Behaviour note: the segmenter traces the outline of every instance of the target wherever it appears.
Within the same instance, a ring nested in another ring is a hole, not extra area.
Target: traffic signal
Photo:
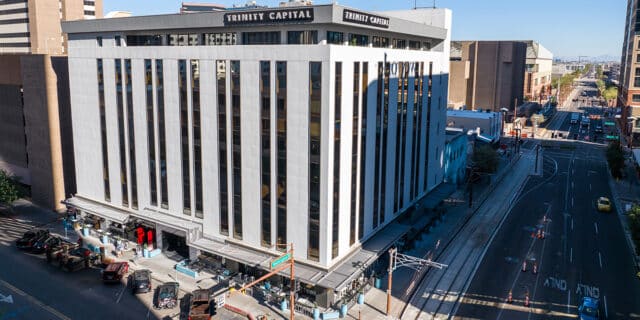
[[[300,290],[300,281],[296,280],[294,280],[294,292],[299,292]]]
[[[212,316],[216,315],[217,313],[217,303],[216,299],[211,299],[209,303],[209,315]]]

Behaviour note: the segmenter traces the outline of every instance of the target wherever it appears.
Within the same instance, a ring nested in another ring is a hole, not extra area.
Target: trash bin
[[[283,299],[280,306],[281,307],[281,311],[286,311],[287,309],[287,303],[286,299]]]
[[[374,284],[375,288],[379,289],[381,286],[381,279],[377,278],[375,278]]]
[[[346,304],[342,304],[340,310],[340,317],[343,318],[347,315],[348,310],[348,306]]]
[[[358,294],[357,301],[358,304],[363,304],[364,302],[364,295],[365,294],[362,293]]]

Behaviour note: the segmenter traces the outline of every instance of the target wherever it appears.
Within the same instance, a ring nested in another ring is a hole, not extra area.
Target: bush
[[[9,205],[13,202],[18,199],[20,195],[18,185],[14,178],[4,171],[5,170],[0,170],[0,203],[4,204]]]
[[[627,212],[628,222],[633,241],[634,241],[636,249],[636,254],[640,255],[640,205],[634,204],[631,209]]]
[[[487,173],[494,173],[497,169],[499,162],[499,158],[497,152],[490,145],[484,145],[476,149],[475,148],[472,158],[472,160],[476,167],[478,172]]]
[[[610,168],[611,174],[614,178],[622,178],[622,173],[624,166],[624,154],[619,141],[613,141],[608,145],[606,152],[606,157]]]

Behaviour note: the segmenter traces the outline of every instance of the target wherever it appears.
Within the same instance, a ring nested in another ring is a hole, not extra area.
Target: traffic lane
[[[69,318],[19,289],[8,283],[0,279],[0,320],[19,319],[54,319],[67,320]]]
[[[545,199],[540,199],[539,193],[531,192],[525,195],[515,204],[501,229],[497,233],[477,271],[454,318],[472,318],[493,319],[505,312],[500,309],[511,307],[504,304],[514,282],[520,275],[520,268],[525,257],[531,246],[531,233],[534,227],[549,207],[549,203],[545,203]],[[544,182],[544,178],[531,177],[523,190],[530,190]],[[513,299],[522,302],[525,297],[525,288],[513,288]],[[543,192],[548,198],[556,197],[558,192]],[[539,187],[552,187],[558,183],[549,182]],[[501,315],[505,320],[509,317]],[[558,179],[557,175],[554,179]]]
[[[0,279],[17,288],[68,317],[75,319],[104,319],[140,317],[142,319],[147,317],[148,309],[138,298],[125,294],[125,287],[121,285],[107,286],[102,283],[99,269],[85,269],[73,273],[65,272],[46,263],[44,257],[24,253],[19,251],[14,247],[0,246],[0,260],[12,262],[0,264]]]
[[[595,224],[593,228],[596,237],[598,241],[602,260],[601,276],[604,289],[600,301],[602,308],[607,307],[603,310],[607,313],[610,319],[640,319],[640,282],[636,276],[633,262],[620,221],[616,213],[616,208],[612,208],[612,213],[598,212],[594,203],[592,213]],[[589,176],[590,183],[592,184],[594,201],[601,195],[612,199],[611,191],[608,183],[609,175],[604,159],[598,162],[591,160],[591,170]],[[603,149],[594,152],[604,153]]]

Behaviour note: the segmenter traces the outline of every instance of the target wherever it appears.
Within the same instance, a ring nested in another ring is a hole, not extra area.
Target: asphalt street
[[[44,256],[22,252],[15,247],[15,240],[34,225],[32,221],[24,221],[0,215],[0,276],[0,320],[18,319],[23,320],[40,319],[158,319],[179,313],[178,309],[159,312],[150,308],[152,293],[133,296],[124,284],[106,285],[101,282],[100,269],[92,268],[74,272],[66,272],[46,263]]]
[[[571,140],[577,134],[577,141],[565,141],[561,139],[551,148],[544,148],[545,165],[544,176],[530,179],[522,195],[490,246],[461,302],[455,318],[476,319],[559,319],[576,317],[583,296],[598,298],[600,302],[600,314],[602,319],[640,319],[640,281],[635,275],[635,271],[620,222],[613,207],[613,213],[598,212],[594,201],[601,196],[612,198],[604,152],[605,143],[593,144],[594,128],[570,124],[570,117],[566,116],[553,128],[559,132],[569,132]],[[560,111],[556,116],[562,116],[562,112],[581,112],[598,113],[599,107],[584,106],[581,98],[567,110]],[[539,239],[536,232],[540,229],[545,231],[545,239]],[[507,302],[511,290],[513,303]],[[529,306],[524,305],[528,293]],[[532,273],[535,262],[537,274]],[[526,261],[526,271],[521,271]],[[548,164],[554,164],[552,169]]]

